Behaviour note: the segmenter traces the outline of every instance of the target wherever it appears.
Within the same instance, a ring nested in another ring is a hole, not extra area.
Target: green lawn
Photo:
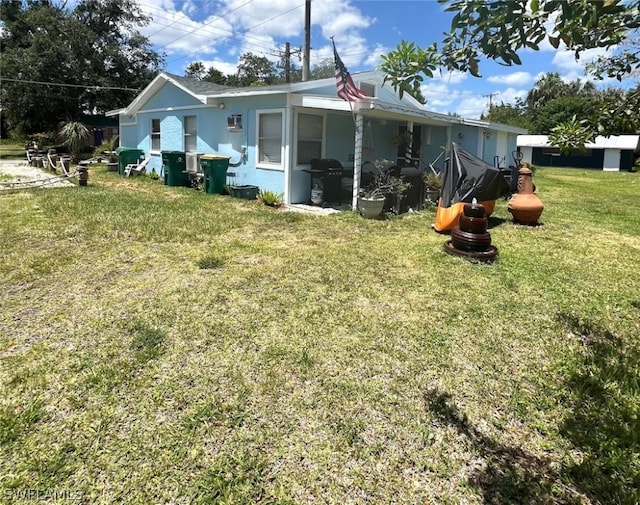
[[[144,177],[123,178],[100,167],[91,169],[89,185],[0,195],[0,503],[68,503],[69,497],[86,504],[430,504],[531,503],[637,504],[640,498],[640,174],[540,168],[533,179],[545,207],[540,228],[513,226],[504,201],[498,201],[490,231],[501,258],[493,265],[477,265],[442,251],[447,237],[431,231],[434,210],[369,221],[351,212],[321,217],[284,212],[245,201],[168,187]]]

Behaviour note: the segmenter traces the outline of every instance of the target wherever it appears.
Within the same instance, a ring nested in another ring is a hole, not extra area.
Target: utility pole
[[[290,72],[291,65],[290,64],[290,55],[291,57],[290,43],[286,41],[284,58],[285,68],[285,81],[286,83],[290,83],[291,79]]]
[[[498,95],[499,93],[500,92],[495,92],[495,93],[484,95],[481,96],[486,97],[489,99],[489,112],[491,112],[492,106],[492,101],[493,97]]]
[[[292,51],[291,47],[289,42],[286,42],[284,51],[279,51],[276,53],[270,53],[272,54],[281,57],[280,64],[277,66],[284,69],[285,77],[285,81],[290,84],[291,80],[291,58],[293,55],[297,55],[299,60],[303,49],[296,49]]]
[[[309,79],[310,59],[310,49],[311,27],[311,0],[305,0],[305,36],[304,45],[303,60],[302,77],[302,81],[306,81]]]

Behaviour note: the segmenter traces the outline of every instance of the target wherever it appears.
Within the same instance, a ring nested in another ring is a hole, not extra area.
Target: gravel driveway
[[[9,183],[14,182],[40,181],[50,179],[54,179],[60,176],[49,171],[45,171],[39,168],[28,165],[26,161],[8,160],[0,160],[0,190],[17,189],[17,185],[9,185]],[[42,187],[61,187],[74,185],[70,181],[61,179],[54,182],[47,183]],[[25,184],[18,187],[33,187],[34,185]]]

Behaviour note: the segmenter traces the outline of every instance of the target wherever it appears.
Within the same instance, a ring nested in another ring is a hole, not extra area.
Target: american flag
[[[334,41],[332,40],[334,52],[336,85],[337,87],[337,96],[346,101],[353,101],[367,96],[364,92],[357,87],[337,52]]]

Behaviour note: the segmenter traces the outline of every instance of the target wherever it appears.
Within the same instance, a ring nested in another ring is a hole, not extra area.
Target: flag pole
[[[330,36],[334,52],[334,60],[336,71],[337,96],[348,102],[354,125],[355,132],[354,139],[354,157],[353,180],[352,205],[352,210],[357,210],[357,205],[360,185],[362,158],[363,134],[363,118],[362,114],[356,114],[352,101],[367,96],[356,86],[339,56],[335,45],[334,36]]]

